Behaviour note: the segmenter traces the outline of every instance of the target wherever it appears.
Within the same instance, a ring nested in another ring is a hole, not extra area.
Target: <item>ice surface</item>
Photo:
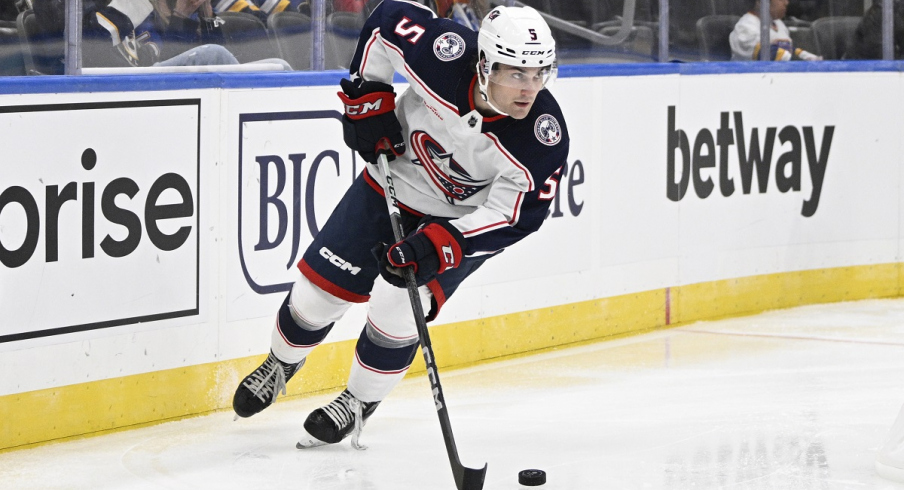
[[[538,468],[547,471],[546,490],[621,489],[903,489],[875,474],[874,459],[904,401],[904,300],[876,300],[804,307],[727,320],[700,323],[636,337],[557,350],[441,373],[459,452],[466,467],[489,465],[485,489],[519,489],[516,476],[521,469]],[[254,418],[235,421],[230,411],[139,429],[0,454],[0,489],[284,489],[310,490],[455,489],[426,377],[404,380],[371,418],[361,437],[368,450],[354,451],[346,440],[342,444],[306,450],[294,449],[308,412],[332,399],[337,393],[283,400]]]

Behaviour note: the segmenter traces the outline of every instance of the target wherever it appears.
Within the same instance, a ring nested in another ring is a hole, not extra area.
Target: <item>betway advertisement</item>
[[[133,373],[265,353],[276,309],[299,274],[295,264],[364,164],[344,145],[335,86],[278,88],[204,88],[191,91],[4,95],[0,118],[0,346],[0,357],[10,366],[37,353],[59,360],[55,369],[20,372],[0,390],[1,394],[123,375],[104,361],[120,354],[127,332]],[[569,158],[556,180],[544,184],[551,196],[549,217],[540,230],[486,263],[451,298],[436,323],[451,323],[685,285],[784,272],[900,262],[904,245],[902,204],[904,105],[904,78],[899,72],[837,72],[829,73],[741,73],[713,75],[610,76],[559,79],[553,89],[565,115],[572,142]],[[328,342],[357,337],[366,313],[352,308],[347,330],[337,324]],[[102,356],[87,356],[78,341],[87,338]]]
[[[598,162],[604,175],[602,222],[611,233],[602,237],[601,263],[641,290],[787,271],[894,262],[898,260],[901,172],[901,99],[887,95],[901,92],[901,77],[868,73],[833,73],[829,76],[802,73],[597,79],[600,94],[636,94],[632,97],[599,97],[595,112],[606,115],[597,125],[601,143]],[[867,84],[870,90],[850,90]]]
[[[200,99],[9,106],[0,108],[0,142],[4,157],[0,164],[0,327],[0,342],[47,336],[199,314],[199,211]]]

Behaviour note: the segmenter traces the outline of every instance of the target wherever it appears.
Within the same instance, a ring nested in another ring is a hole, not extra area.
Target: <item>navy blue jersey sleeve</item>
[[[350,66],[351,75],[357,74],[368,80],[375,80],[390,84],[395,70],[405,58],[413,58],[424,43],[420,43],[430,26],[436,19],[435,14],[425,6],[412,2],[397,0],[385,0],[373,11],[366,21]]]
[[[443,86],[449,85],[449,73],[462,69],[469,58],[464,52],[456,58],[454,63],[442,62],[433,53],[435,40],[444,35],[454,32],[464,42],[455,45],[463,50],[476,49],[477,33],[453,21],[436,17],[433,11],[417,3],[404,0],[384,0],[369,16],[364,26],[350,66],[350,73],[353,79],[359,76],[366,80],[391,83],[394,73],[398,72],[411,82],[418,80],[441,91]],[[451,94],[443,94],[445,98],[452,98]]]

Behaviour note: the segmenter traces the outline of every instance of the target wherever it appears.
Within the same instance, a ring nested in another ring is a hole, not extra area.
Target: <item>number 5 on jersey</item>
[[[396,26],[394,32],[400,37],[405,39],[412,44],[416,44],[421,37],[425,32],[425,28],[417,24],[414,24],[408,17],[404,17]]]

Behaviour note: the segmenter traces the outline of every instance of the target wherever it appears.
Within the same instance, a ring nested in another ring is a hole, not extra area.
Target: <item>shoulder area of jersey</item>
[[[434,29],[433,50],[436,57],[441,61],[447,62],[462,58],[470,64],[472,55],[473,57],[477,49],[477,33],[458,23],[449,19],[438,19],[439,22]]]
[[[546,146],[556,146],[564,141],[568,141],[567,129],[562,112],[556,100],[548,90],[542,90],[537,96],[533,106],[527,117],[520,121],[523,125],[530,125],[533,132],[539,142]]]

